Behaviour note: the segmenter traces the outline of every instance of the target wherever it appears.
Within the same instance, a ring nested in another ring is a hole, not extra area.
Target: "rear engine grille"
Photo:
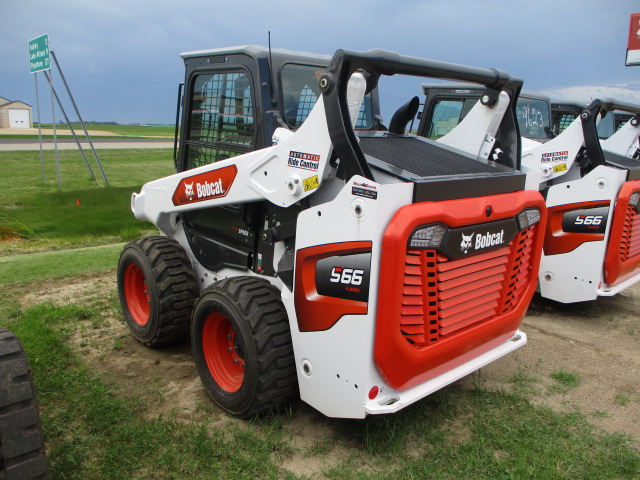
[[[620,245],[619,256],[621,261],[626,262],[640,256],[640,213],[637,212],[636,207],[628,204],[620,241]]]
[[[408,342],[417,347],[425,347],[474,325],[507,313],[516,308],[521,295],[530,281],[533,246],[537,224],[518,233],[509,245],[497,250],[451,261],[434,250],[408,250],[406,254],[400,328],[402,334]]]

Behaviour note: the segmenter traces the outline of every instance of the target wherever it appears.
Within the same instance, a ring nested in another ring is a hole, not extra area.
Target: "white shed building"
[[[0,96],[0,128],[11,128],[22,129],[32,128],[33,123],[32,116],[32,106],[31,106],[20,101],[11,101]]]

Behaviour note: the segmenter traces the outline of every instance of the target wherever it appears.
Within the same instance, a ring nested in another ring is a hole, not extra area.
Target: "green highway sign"
[[[51,69],[48,34],[44,34],[29,41],[29,54],[30,72],[35,73],[41,71]]]

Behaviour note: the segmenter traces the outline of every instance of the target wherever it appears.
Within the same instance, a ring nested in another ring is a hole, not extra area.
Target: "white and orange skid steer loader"
[[[208,394],[225,409],[244,419],[277,406],[295,395],[329,417],[358,418],[397,411],[526,344],[526,335],[518,329],[536,287],[546,220],[545,200],[520,169],[520,141],[514,107],[522,82],[498,70],[474,68],[403,56],[382,50],[364,52],[338,51],[331,57],[249,46],[184,53],[186,72],[180,136],[176,136],[176,174],[148,183],[131,200],[135,217],[155,223],[164,235],[131,241],[122,252],[117,273],[120,298],[127,324],[137,339],[148,346],[167,344],[190,332],[196,366]],[[480,83],[493,95],[468,115],[477,121],[459,128],[459,138],[447,146],[404,132],[417,110],[417,97],[399,109],[386,129],[379,118],[380,77],[396,74]]]
[[[640,196],[640,163],[638,159],[638,137],[640,133],[640,107],[611,100],[594,100],[561,134],[543,144],[538,144],[522,151],[523,170],[540,173],[540,183],[548,209],[548,221],[540,272],[539,287],[542,296],[564,303],[592,300],[600,296],[612,296],[640,281],[640,216],[638,212]],[[632,113],[633,117],[612,136],[605,140],[599,141],[596,122],[603,114],[612,115],[614,110]]]
[[[638,282],[640,277],[640,217],[635,217],[640,183],[638,144],[640,106],[609,100],[597,100],[573,114],[578,104],[563,105],[552,103],[543,95],[528,92],[518,97],[517,116],[522,137],[522,167],[532,179],[534,173],[539,174],[539,188],[545,198],[549,214],[539,279],[539,290],[543,297],[564,303],[593,300],[600,296],[611,296]],[[466,120],[467,112],[487,94],[482,88],[463,85],[448,86],[424,84],[425,103],[417,133],[448,145],[450,137],[457,138],[456,127]],[[557,136],[550,133],[551,113],[550,105],[557,106],[555,121]],[[623,118],[626,123],[618,127]]]

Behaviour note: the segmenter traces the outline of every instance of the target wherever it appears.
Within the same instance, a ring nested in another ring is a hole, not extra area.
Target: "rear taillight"
[[[448,229],[444,224],[435,224],[433,225],[428,225],[422,226],[415,230],[411,236],[409,242],[409,248],[426,249],[434,249],[439,247]]]
[[[519,214],[517,216],[520,231],[527,228],[538,223],[541,218],[541,214],[539,209],[535,208],[529,208],[531,209],[526,209]]]

